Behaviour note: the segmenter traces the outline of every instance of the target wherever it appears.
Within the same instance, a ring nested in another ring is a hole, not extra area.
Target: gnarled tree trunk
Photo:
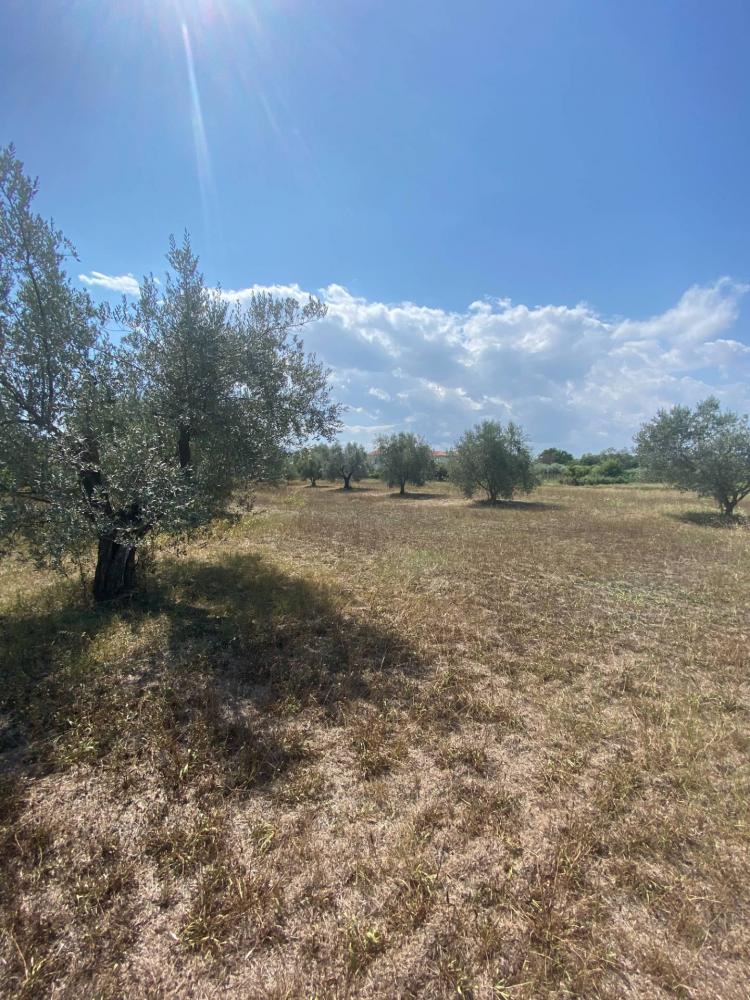
[[[115,598],[133,591],[136,586],[136,550],[134,546],[118,542],[110,536],[99,537],[97,560],[93,588],[94,600],[101,601]]]

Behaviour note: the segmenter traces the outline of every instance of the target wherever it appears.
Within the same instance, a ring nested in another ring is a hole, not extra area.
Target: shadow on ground
[[[484,500],[474,500],[468,506],[479,509],[498,510],[517,510],[533,512],[536,511],[554,511],[563,509],[563,505],[556,503],[536,501],[512,500],[499,500],[495,502]]]
[[[715,528],[732,529],[750,526],[750,521],[741,515],[727,516],[718,511],[688,511],[679,513],[671,513],[667,515],[671,519],[682,523]]]
[[[446,499],[451,499],[450,495],[446,493],[416,492],[407,492],[403,494],[396,492],[387,493],[388,498],[398,500],[423,500]]]
[[[0,705],[0,773],[20,780],[94,761],[133,768],[152,764],[162,771],[165,788],[180,788],[186,774],[202,774],[215,790],[229,791],[273,780],[304,756],[304,749],[290,738],[288,721],[307,708],[335,719],[343,705],[357,701],[396,704],[404,697],[404,674],[421,670],[417,656],[396,634],[341,612],[331,594],[278,572],[256,556],[243,553],[217,563],[183,560],[160,565],[158,585],[130,600],[97,607],[76,606],[71,586],[69,604],[49,613],[11,612],[0,617],[0,667],[4,688]]]

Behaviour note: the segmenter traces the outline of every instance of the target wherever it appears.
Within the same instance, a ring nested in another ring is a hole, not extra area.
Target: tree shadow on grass
[[[294,731],[294,718],[307,709],[335,720],[343,707],[354,702],[397,705],[406,697],[404,679],[422,669],[418,656],[397,634],[339,611],[333,595],[300,579],[287,577],[254,555],[242,554],[214,563],[187,559],[161,564],[157,586],[129,600],[96,607],[77,607],[72,603],[49,612],[12,611],[0,616],[0,667],[5,685],[0,706],[0,773],[22,780],[85,763],[134,772],[156,769],[166,794],[182,794],[187,781],[199,781],[214,794],[228,794],[271,782],[305,758],[304,739]]]
[[[484,498],[484,500],[473,500],[468,506],[478,509],[497,510],[519,510],[531,512],[535,512],[554,511],[563,509],[564,505],[556,503],[539,501],[511,500],[500,500],[493,502]]]
[[[707,527],[731,529],[747,527],[750,523],[745,516],[736,514],[730,517],[718,511],[687,511],[679,513],[671,513],[667,515],[670,519],[683,523]]]
[[[423,492],[405,492],[403,495],[395,491],[387,494],[388,498],[402,501],[407,500],[429,500],[450,498],[450,494],[445,493]]]
[[[182,934],[196,913],[231,929],[237,940],[254,940],[244,897],[232,893],[251,877],[225,826],[228,803],[259,793],[296,803],[317,801],[325,785],[308,732],[323,725],[336,725],[361,709],[364,717],[408,706],[411,678],[423,669],[417,654],[395,633],[341,610],[334,593],[282,573],[253,554],[236,554],[215,562],[192,558],[159,563],[156,585],[129,600],[92,607],[82,606],[76,585],[67,585],[0,614],[0,928],[13,934],[0,934],[0,993],[15,996],[28,974],[28,955],[40,957],[50,984],[70,976],[82,995],[86,978],[118,963],[129,946],[143,903],[133,865],[148,865],[168,895],[176,878],[193,899]],[[278,904],[269,892],[262,920],[278,920]],[[190,889],[191,863],[209,879]],[[86,954],[88,963],[75,971],[66,956]],[[92,810],[101,809],[101,824],[91,824]],[[122,828],[132,833],[133,842],[120,842]],[[209,881],[225,871],[227,881]]]

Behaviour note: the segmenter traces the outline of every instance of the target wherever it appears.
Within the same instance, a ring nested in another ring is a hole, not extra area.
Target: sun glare
[[[181,30],[189,87],[191,110],[191,116],[197,171],[201,194],[204,222],[208,229],[208,205],[212,179],[210,157],[196,74],[190,34],[187,24],[183,19],[181,26]]]

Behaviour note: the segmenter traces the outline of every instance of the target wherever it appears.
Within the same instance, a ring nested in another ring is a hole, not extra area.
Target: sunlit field
[[[164,545],[149,565],[146,594],[129,602],[91,607],[76,576],[60,581],[4,555],[0,569],[2,678],[0,836],[0,995],[21,997],[462,998],[669,997],[724,1000],[747,998],[750,943],[749,751],[750,541],[748,521],[730,528],[696,497],[656,488],[542,488],[528,500],[491,507],[465,500],[440,483],[398,499],[373,480],[348,493],[329,485],[260,491],[253,511],[222,522],[178,550]]]

